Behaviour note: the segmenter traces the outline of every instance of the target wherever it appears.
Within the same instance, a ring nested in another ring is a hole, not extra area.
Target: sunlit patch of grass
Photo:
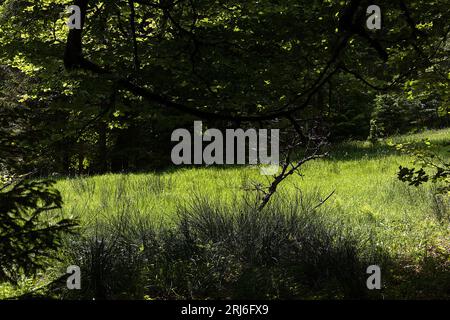
[[[271,204],[284,203],[281,212],[290,212],[290,210],[314,212],[305,208],[315,208],[320,201],[332,192],[333,196],[320,207],[320,220],[330,226],[342,226],[358,239],[366,239],[357,245],[369,250],[380,251],[391,259],[392,266],[384,271],[389,285],[385,292],[388,298],[440,297],[448,287],[440,283],[448,281],[450,243],[449,217],[450,217],[449,201],[435,196],[431,183],[414,188],[397,180],[396,174],[400,165],[410,165],[413,159],[409,155],[401,154],[384,142],[351,141],[330,147],[330,157],[308,163],[301,168],[301,175],[293,175],[281,185],[265,212],[270,210]],[[229,208],[226,218],[216,217],[218,227],[234,220],[227,217],[243,208],[236,206],[245,199],[251,202],[255,195],[247,188],[253,182],[270,183],[270,177],[261,176],[257,167],[193,167],[193,168],[175,168],[161,173],[106,174],[101,176],[59,178],[56,186],[60,191],[64,200],[62,215],[80,218],[82,233],[73,239],[87,239],[86,248],[95,249],[100,244],[92,240],[87,230],[98,231],[99,226],[106,226],[99,238],[101,241],[127,230],[133,230],[122,241],[134,239],[130,248],[117,243],[117,252],[123,254],[121,261],[116,255],[110,258],[113,269],[122,275],[131,274],[114,269],[116,264],[125,270],[137,268],[139,277],[130,279],[121,276],[110,283],[120,283],[131,292],[126,298],[139,297],[146,293],[145,284],[141,278],[154,265],[146,265],[146,261],[134,260],[126,255],[135,251],[137,258],[142,255],[142,243],[153,231],[164,230],[170,236],[166,244],[169,248],[175,245],[180,229],[180,208],[200,204],[198,196],[212,203]],[[64,266],[58,265],[34,279],[25,279],[16,287],[4,283],[0,286],[0,299],[19,296],[60,276]],[[435,151],[449,159],[450,129],[410,135],[391,137],[392,143],[419,142],[426,138],[430,140]],[[180,265],[176,255],[166,261],[165,267],[157,272],[167,273],[169,285],[174,280],[171,272],[175,270],[177,274],[198,276],[205,281],[203,274],[199,274],[198,266],[190,260]],[[222,263],[217,264],[216,254],[231,254],[230,259],[236,253],[218,248],[224,244],[205,241],[212,251],[211,265],[208,260],[206,266],[215,266],[221,271]],[[73,258],[85,252],[69,246],[60,253],[62,260],[73,264]],[[248,227],[255,232],[254,240],[264,232],[278,237],[265,222],[255,227],[250,225]],[[201,219],[193,221],[203,231],[203,222],[207,223],[211,215],[201,215]],[[273,284],[289,284],[289,279],[284,279],[285,270]],[[302,292],[302,288],[289,288],[294,293],[300,290],[302,297],[308,296],[310,292]],[[156,247],[154,254],[167,255]],[[209,284],[218,286],[220,279],[212,281]],[[68,257],[66,250],[72,250],[73,256]],[[221,238],[229,236],[227,232],[220,233]],[[299,199],[304,203],[291,202],[291,199]],[[253,274],[264,281],[263,274]],[[270,216],[261,216],[262,220],[270,218]],[[214,223],[211,230],[218,231]],[[218,295],[227,294],[216,290]],[[334,293],[326,292],[327,297]],[[335,263],[329,261],[329,267]],[[237,247],[245,247],[245,243]],[[246,235],[251,231],[242,232]],[[180,252],[183,255],[184,246]]]
[[[281,187],[276,197],[296,193],[300,189],[305,196],[318,192],[324,197],[333,191],[333,195],[325,204],[331,214],[357,229],[373,232],[378,243],[390,251],[405,254],[420,254],[431,239],[435,236],[446,232],[445,226],[436,221],[433,211],[436,206],[430,186],[410,187],[398,181],[396,175],[399,166],[411,164],[412,159],[384,143],[373,144],[363,141],[351,141],[332,147],[329,158],[308,163],[301,170],[302,176],[292,176]],[[57,185],[64,198],[63,214],[80,217],[84,223],[106,219],[118,212],[136,213],[151,217],[156,221],[171,223],[176,208],[190,199],[195,192],[226,203],[231,203],[247,193],[242,186],[251,181],[268,182],[267,177],[261,176],[257,169],[249,167],[215,168],[196,167],[168,171],[164,173],[110,174],[98,176],[61,179]],[[392,142],[418,142],[427,137],[445,155],[446,144],[450,143],[450,129],[445,129],[410,135],[392,137]]]
[[[295,194],[300,190],[305,197],[318,193],[323,197],[334,191],[333,195],[324,205],[331,214],[355,229],[373,234],[377,243],[392,254],[413,256],[421,256],[432,239],[448,232],[447,226],[438,222],[435,217],[436,209],[443,216],[449,212],[448,204],[437,203],[430,186],[410,187],[396,179],[396,174],[399,166],[411,164],[412,159],[384,143],[374,144],[363,141],[352,141],[333,146],[329,158],[307,163],[301,170],[302,176],[293,176],[284,182],[275,198]],[[178,206],[188,202],[195,193],[229,204],[249,193],[243,187],[253,181],[269,183],[268,178],[260,175],[257,169],[250,167],[233,167],[229,168],[207,167],[194,167],[168,171],[161,173],[117,174],[108,174],[100,176],[61,179],[57,185],[64,198],[63,214],[79,217],[86,224],[108,219],[120,212],[126,212],[147,216],[160,223],[171,223]],[[450,130],[446,129],[411,135],[399,136],[391,138],[395,143],[417,141],[427,138],[445,154],[445,146],[450,140]]]

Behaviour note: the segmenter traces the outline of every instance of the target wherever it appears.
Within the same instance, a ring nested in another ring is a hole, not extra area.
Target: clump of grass
[[[82,280],[82,291],[78,292],[63,290],[63,298],[128,299],[139,299],[143,297],[144,284],[143,273],[145,269],[145,263],[142,246],[137,229],[140,225],[139,218],[130,214],[123,207],[119,212],[112,216],[108,221],[100,220],[85,227],[81,235],[66,238],[66,249],[61,254],[64,265],[76,265],[81,268]]]
[[[326,220],[324,215],[298,198],[276,201],[261,212],[241,201],[228,206],[204,197],[195,197],[192,202],[178,208],[177,217],[171,226],[166,225],[156,226],[141,216],[136,220],[122,214],[105,224],[95,226],[94,233],[87,232],[79,239],[71,239],[66,260],[81,267],[84,285],[78,297],[99,299],[112,298],[134,298],[139,297],[199,299],[214,298],[259,298],[263,299],[286,298],[340,297],[362,298],[368,295],[365,285],[365,270],[369,264],[383,264],[385,259],[378,247],[371,245],[369,235],[357,235],[350,229],[333,221]]]

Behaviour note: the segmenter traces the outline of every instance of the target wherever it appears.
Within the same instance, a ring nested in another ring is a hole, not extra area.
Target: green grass
[[[396,176],[399,166],[410,166],[413,160],[409,155],[401,154],[384,142],[374,144],[364,141],[350,141],[330,147],[330,154],[328,158],[307,163],[301,170],[301,175],[290,176],[281,186],[270,202],[276,204],[281,200],[300,198],[307,203],[304,208],[312,208],[333,191],[333,196],[320,207],[320,218],[328,223],[330,229],[316,239],[327,239],[327,232],[334,233],[332,226],[349,228],[349,235],[363,241],[362,247],[375,247],[373,253],[379,250],[391,258],[392,264],[387,274],[389,286],[383,294],[391,298],[419,298],[442,297],[448,293],[442,282],[448,281],[448,270],[450,266],[450,204],[433,194],[433,185],[429,183],[416,188],[399,181]],[[89,237],[89,226],[94,226],[94,230],[105,221],[114,228],[123,224],[125,229],[138,227],[140,219],[168,227],[180,228],[179,219],[180,207],[198,205],[200,198],[227,206],[226,212],[233,212],[233,205],[239,206],[244,197],[250,198],[255,194],[247,189],[253,182],[270,183],[270,178],[260,175],[258,169],[253,167],[235,166],[231,167],[211,167],[175,168],[158,173],[124,174],[109,174],[98,176],[59,179],[56,185],[63,197],[64,205],[60,213],[66,217],[76,217],[82,222],[81,237]],[[200,283],[205,275],[198,270],[206,258],[205,267],[214,265],[215,259],[214,254],[198,261],[178,261],[184,249],[169,256],[158,250],[149,255],[167,258],[160,270],[165,270],[169,285],[175,273],[180,277],[179,288],[183,288],[183,281],[198,273]],[[426,138],[430,140],[434,151],[447,159],[450,155],[450,128],[409,135],[398,136],[388,139],[395,143],[418,142]],[[0,285],[0,298],[19,295],[59,276],[65,267],[56,266],[35,279],[24,279],[24,283],[15,288],[7,284]],[[351,264],[353,260],[344,258],[341,267],[333,269],[334,262],[329,262],[330,270],[338,274],[353,272],[351,266],[344,272],[346,263]],[[97,243],[80,237],[81,244],[88,245],[82,250],[75,247],[73,254],[76,259],[83,257],[84,250]],[[114,258],[111,263],[119,263],[118,270],[137,267],[139,263]],[[179,246],[184,240],[177,238],[175,233],[164,240],[170,248]],[[152,273],[143,285],[158,282],[159,276]],[[320,297],[321,293],[304,292],[300,297]],[[206,280],[205,285],[217,285],[221,280]],[[72,258],[62,253],[64,262],[73,263]],[[289,285],[289,280],[281,278],[274,282]],[[257,234],[271,231],[260,225]],[[113,237],[116,231],[106,231],[106,237]],[[216,251],[226,257],[227,248]],[[438,220],[438,216],[446,216],[448,220]],[[220,218],[214,223],[228,223]],[[144,245],[138,241],[130,247]],[[333,293],[327,292],[325,297],[334,297]],[[230,259],[234,259],[234,252],[239,250],[232,250]],[[211,245],[208,240],[200,247]],[[206,219],[216,219],[208,213]],[[294,259],[291,264],[303,263]],[[118,248],[119,252],[128,252],[123,248]],[[338,259],[332,255],[325,259]],[[279,223],[274,220],[274,229]],[[177,268],[170,267],[176,262]],[[206,213],[211,209],[205,206]],[[286,270],[280,268],[282,275]],[[216,291],[219,295],[227,293]],[[139,298],[141,293],[134,292]],[[245,243],[236,248],[245,247]]]
[[[412,160],[409,156],[399,153],[384,143],[374,145],[364,141],[352,141],[332,147],[329,158],[308,163],[301,170],[302,176],[293,176],[285,181],[276,197],[281,197],[300,192],[306,198],[325,196],[334,191],[333,195],[324,205],[334,215],[361,231],[373,231],[380,245],[391,252],[409,255],[422,252],[433,238],[443,236],[447,231],[446,226],[437,222],[435,218],[435,210],[446,210],[445,205],[437,205],[429,184],[417,188],[408,186],[397,180],[396,173],[400,165],[409,165]],[[146,215],[161,223],[170,223],[178,206],[187,202],[196,194],[206,195],[212,199],[231,204],[247,192],[244,187],[253,181],[268,183],[268,178],[260,175],[257,169],[251,167],[213,168],[196,167],[170,170],[163,173],[125,174],[110,174],[99,176],[65,179],[58,181],[57,188],[61,191],[64,201],[63,215],[79,217],[85,223],[106,219],[112,215],[122,213]],[[418,142],[427,137],[437,152],[448,158],[447,145],[450,141],[450,129],[435,131],[429,131],[419,134],[391,137],[394,143]]]

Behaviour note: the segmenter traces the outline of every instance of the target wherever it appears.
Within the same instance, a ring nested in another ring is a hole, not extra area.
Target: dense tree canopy
[[[46,153],[52,153],[54,170],[67,172],[72,167],[102,171],[108,168],[118,169],[142,167],[143,159],[167,159],[168,152],[161,152],[167,144],[169,131],[196,118],[207,119],[223,126],[249,121],[254,125],[265,121],[284,120],[290,126],[300,127],[303,119],[321,117],[335,136],[367,137],[373,101],[376,95],[405,90],[411,99],[433,97],[437,102],[436,106],[442,114],[448,113],[448,64],[446,57],[449,48],[448,5],[445,1],[378,1],[382,14],[382,30],[367,30],[366,25],[368,1],[215,1],[137,0],[133,1],[61,0],[24,1],[7,0],[0,7],[2,25],[0,58],[6,86],[13,87],[2,95],[16,95],[16,107],[32,109],[35,114],[32,127],[35,131],[44,126],[48,129],[40,141],[43,145],[39,153],[48,165]],[[66,6],[77,4],[82,10],[82,30],[68,30]],[[19,87],[14,85],[18,77],[26,78]],[[430,86],[429,79],[440,85]]]

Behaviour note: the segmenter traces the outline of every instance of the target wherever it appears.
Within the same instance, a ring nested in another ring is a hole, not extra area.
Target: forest
[[[450,299],[450,25],[450,1],[353,0],[0,0],[0,299],[111,300],[194,300],[261,299],[265,300],[378,299]]]

